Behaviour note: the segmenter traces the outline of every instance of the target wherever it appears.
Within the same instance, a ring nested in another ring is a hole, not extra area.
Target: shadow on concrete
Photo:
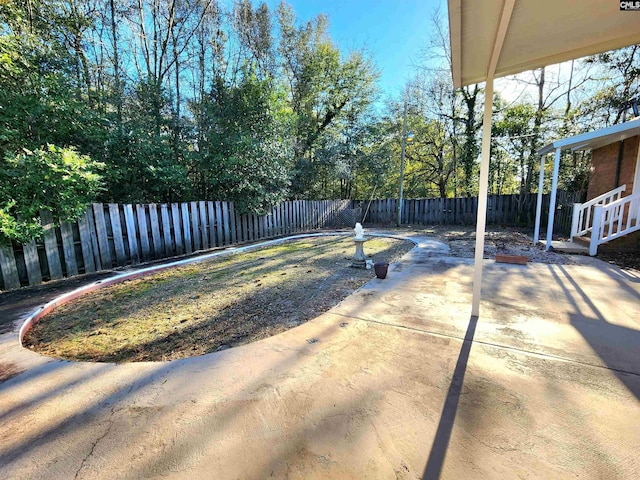
[[[574,307],[575,312],[569,314],[571,324],[583,337],[609,370],[611,370],[634,396],[640,401],[640,331],[620,325],[609,323],[606,318],[587,294],[565,268],[557,266],[568,282],[587,305],[596,318],[591,317],[580,309],[578,303],[566,285],[552,269],[549,269],[563,290],[567,298]]]
[[[579,314],[570,314],[570,322],[589,344],[592,349],[604,362],[607,366],[635,397],[640,401],[640,375],[638,371],[640,355],[640,331],[632,329],[591,318],[587,318]]]
[[[18,416],[35,408],[39,405],[48,401],[69,390],[77,387],[103,371],[108,367],[104,364],[99,366],[95,369],[71,376],[65,375],[58,369],[68,367],[71,363],[60,361],[58,362],[45,364],[45,366],[54,366],[46,371],[65,378],[64,380],[59,382],[54,388],[46,389],[42,387],[38,387],[38,393],[30,396],[25,400],[10,407],[5,410],[0,409],[0,423],[11,417]],[[36,375],[30,375],[25,377],[20,377],[19,380],[8,385],[8,388],[17,388],[24,384],[28,386],[31,381],[31,386],[41,382],[35,379]],[[32,373],[34,370],[29,370],[26,375]],[[8,391],[3,388],[3,392]]]
[[[422,478],[425,480],[430,480],[439,479],[446,455],[455,419],[471,349],[478,320],[478,316],[471,316],[456,365],[445,401],[439,423],[424,473]]]

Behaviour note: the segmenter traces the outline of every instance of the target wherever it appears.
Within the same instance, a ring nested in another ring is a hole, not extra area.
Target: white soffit
[[[575,151],[584,150],[590,150],[598,148],[636,136],[640,134],[640,119],[636,119],[631,121],[604,128],[594,131],[558,140],[551,143],[542,148],[538,153],[540,155],[548,154],[557,149],[571,149]]]
[[[640,11],[619,11],[619,0],[516,0],[504,42],[496,68],[495,78],[635,44],[640,42]],[[448,0],[450,35],[454,84],[458,87],[485,81],[503,7],[507,3],[503,0]]]

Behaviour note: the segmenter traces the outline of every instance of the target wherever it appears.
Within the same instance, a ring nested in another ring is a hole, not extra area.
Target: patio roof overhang
[[[538,151],[538,155],[545,155],[559,149],[563,150],[570,149],[574,151],[581,151],[592,150],[598,148],[636,136],[640,134],[640,119],[635,119],[630,121],[589,132],[557,140],[548,144]]]
[[[621,11],[619,2],[611,0],[582,0],[578,2],[570,0],[448,0],[449,22],[453,80],[455,88],[486,81],[482,142],[473,288],[472,315],[479,316],[486,213],[494,78],[505,76],[634,44],[640,42],[640,12]]]
[[[502,0],[448,0],[454,86],[458,87],[482,82],[486,80],[495,41],[503,12],[511,5],[512,11],[501,50],[492,75],[496,78],[574,59],[634,44],[640,43],[640,12],[620,11],[619,1],[613,0]]]

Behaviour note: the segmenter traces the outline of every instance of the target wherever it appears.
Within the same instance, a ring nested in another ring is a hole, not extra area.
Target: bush
[[[56,221],[70,221],[79,217],[101,189],[101,177],[96,172],[102,168],[102,164],[92,161],[90,157],[81,155],[73,148],[64,148],[48,145],[46,149],[26,150],[16,154],[10,152],[0,162],[0,242],[6,244],[12,240],[22,244],[42,235],[43,231],[39,218],[41,210],[50,211]]]

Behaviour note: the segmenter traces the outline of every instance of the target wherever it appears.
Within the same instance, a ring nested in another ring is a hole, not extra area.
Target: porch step
[[[564,241],[551,241],[551,250],[562,253],[573,254],[589,254],[589,248],[580,243]],[[542,240],[539,242],[546,247],[547,243],[546,240]]]
[[[573,238],[573,242],[586,247],[588,249],[590,245],[591,238],[590,234],[586,234],[586,235]]]

